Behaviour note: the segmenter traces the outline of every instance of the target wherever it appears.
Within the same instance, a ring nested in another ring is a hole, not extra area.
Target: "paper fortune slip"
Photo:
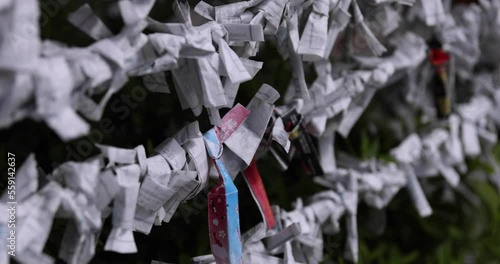
[[[257,203],[259,209],[263,217],[265,223],[268,230],[276,228],[276,221],[273,214],[262,180],[262,179],[255,160],[253,160],[248,168],[243,172],[244,178],[247,183],[249,187],[253,197]]]
[[[220,126],[207,131],[204,136],[207,152],[212,159],[219,175],[219,183],[208,193],[208,216],[209,234],[211,250],[215,258],[216,262],[221,264],[226,263],[232,264],[243,263],[242,256],[242,248],[239,221],[238,196],[238,191],[233,181],[224,164],[220,158],[223,150],[223,142],[239,127],[249,114],[249,110],[238,104],[229,112],[224,117]]]

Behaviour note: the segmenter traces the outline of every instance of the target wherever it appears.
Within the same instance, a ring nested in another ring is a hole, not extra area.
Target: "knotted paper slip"
[[[238,202],[238,191],[232,180],[231,176],[228,172],[220,158],[223,150],[223,142],[240,126],[250,113],[246,108],[238,104],[226,114],[222,120],[221,126],[209,130],[204,135],[207,152],[212,159],[218,172],[220,182],[208,193],[208,220],[210,243],[212,253],[217,263],[231,263],[229,264],[243,263],[242,258],[242,251],[239,221]]]

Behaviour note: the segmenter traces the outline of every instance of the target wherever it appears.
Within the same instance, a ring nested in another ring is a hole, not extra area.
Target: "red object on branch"
[[[434,66],[441,66],[449,62],[450,58],[450,55],[446,52],[441,49],[431,49],[429,55],[431,63]]]

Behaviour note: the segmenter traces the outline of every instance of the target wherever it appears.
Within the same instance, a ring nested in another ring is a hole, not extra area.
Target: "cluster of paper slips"
[[[17,255],[13,258],[22,263],[54,263],[56,258],[72,263],[87,263],[92,261],[105,218],[112,217],[112,228],[103,250],[124,253],[137,253],[133,232],[150,233],[153,226],[169,222],[182,203],[194,198],[212,182],[207,201],[209,236],[211,254],[193,258],[194,263],[320,263],[328,246],[322,238],[339,232],[341,219],[346,220],[345,258],[358,262],[357,207],[361,201],[377,209],[384,208],[403,187],[407,187],[420,217],[430,216],[432,210],[421,182],[423,178],[442,175],[448,187],[476,204],[478,198],[459,180],[467,171],[466,158],[482,157],[494,170],[487,177],[500,189],[500,167],[492,153],[500,124],[500,73],[498,69],[473,72],[479,61],[500,59],[494,40],[500,38],[500,1],[482,1],[478,6],[454,9],[448,0],[254,0],[211,4],[201,1],[193,8],[185,1],[173,0],[174,17],[167,24],[148,17],[155,0],[123,0],[116,3],[125,27],[115,35],[86,3],[68,16],[69,22],[96,41],[88,47],[69,47],[59,41],[41,40],[38,24],[40,10],[38,0],[0,0],[0,128],[6,128],[25,117],[44,121],[64,142],[89,134],[90,125],[84,120],[99,121],[109,99],[127,83],[129,77],[141,76],[149,92],[170,93],[166,74],[171,76],[181,106],[199,116],[206,108],[213,128],[201,132],[197,122],[190,123],[156,147],[149,157],[142,145],[131,150],[98,144],[101,154],[84,161],[64,162],[47,176],[38,167],[34,155],[30,155],[18,170],[16,178],[17,226]],[[374,159],[362,160],[334,150],[335,136],[347,137],[377,92],[393,86],[401,87],[403,96],[392,96],[394,103],[388,106],[397,111],[400,118],[397,126],[406,126],[410,132],[399,136],[401,143],[390,151],[392,162]],[[270,203],[257,164],[258,159],[276,163],[285,171],[297,160],[312,181],[328,189],[309,198],[305,204],[299,197],[290,212]],[[429,61],[426,30],[437,36],[452,59],[445,70],[449,71],[446,89],[468,87],[470,93],[465,100],[454,99],[453,114],[437,121],[428,84],[435,70]],[[281,106],[274,106],[280,95],[271,85],[263,84],[246,107],[235,102],[240,84],[253,79],[265,62],[251,60],[264,45],[274,47],[290,67],[292,76]],[[241,172],[262,215],[263,222],[245,232],[240,231],[238,199],[238,191],[232,180]],[[55,218],[68,219],[58,256],[49,256],[43,252]],[[413,127],[418,113],[428,125],[425,130]],[[0,234],[7,233],[7,213],[0,216]],[[0,250],[0,263],[8,263],[9,256],[3,246]],[[313,69],[317,77],[310,83],[306,83],[306,75]],[[7,192],[3,193],[0,210],[4,210]],[[455,83],[454,76],[467,81],[467,85]],[[219,113],[221,108],[231,108],[222,118]],[[344,49],[338,47],[341,39],[346,44]],[[363,17],[369,12],[377,15]]]

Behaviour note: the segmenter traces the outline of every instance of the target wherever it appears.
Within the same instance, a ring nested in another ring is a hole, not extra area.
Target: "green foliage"
[[[498,189],[484,177],[476,177],[475,173],[488,175],[493,173],[493,168],[480,159],[467,159],[467,165],[470,173],[460,176],[471,197],[466,197],[463,192],[452,190],[443,179],[438,178],[429,180],[429,184],[441,187],[430,193],[426,193],[434,212],[430,217],[420,218],[413,207],[412,202],[406,190],[401,190],[395,198],[382,213],[385,218],[384,232],[374,235],[364,227],[377,220],[365,212],[374,210],[360,204],[358,211],[359,245],[360,263],[500,263],[500,194]],[[399,144],[394,132],[386,125],[379,123],[375,129],[368,129],[370,124],[380,122],[373,115],[366,113],[362,118],[348,138],[337,140],[338,145],[349,153],[365,160],[374,157],[388,161],[392,159],[385,154],[391,148]],[[342,249],[338,249],[334,254],[330,254],[324,263],[343,263],[342,256]],[[494,156],[500,160],[500,145],[496,145],[493,149]],[[455,198],[451,201],[444,198],[449,192]],[[375,100],[368,109],[379,108]],[[389,122],[390,118],[385,117],[385,124]]]

